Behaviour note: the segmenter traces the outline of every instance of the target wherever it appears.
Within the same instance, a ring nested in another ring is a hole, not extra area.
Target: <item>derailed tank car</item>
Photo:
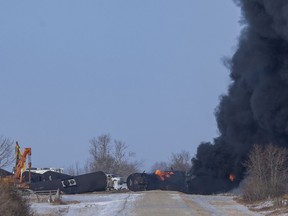
[[[66,194],[75,194],[106,190],[107,184],[107,178],[105,173],[101,171],[75,176],[67,175],[68,174],[59,173],[51,171],[48,171],[42,174],[36,173],[32,173],[30,185],[30,189],[37,192],[38,191],[59,190]],[[28,179],[28,173],[24,171],[23,176],[24,180]]]
[[[129,190],[134,191],[158,190],[163,190],[178,191],[187,193],[188,189],[186,181],[186,176],[185,172],[179,171],[167,171],[163,172],[159,170],[157,170],[153,173],[134,173],[128,176],[127,181],[127,186]]]

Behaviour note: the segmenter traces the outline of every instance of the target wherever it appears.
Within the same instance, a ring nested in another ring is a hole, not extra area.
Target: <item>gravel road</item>
[[[211,216],[209,215],[218,216],[231,216],[255,216],[260,214],[255,213],[248,210],[245,206],[241,205],[233,200],[233,197],[229,196],[212,196],[190,195],[183,194],[178,192],[164,191],[146,191],[148,192],[143,192],[144,194],[141,199],[137,200],[134,206],[134,210],[133,215],[140,216],[163,216],[161,215],[170,216],[180,215],[183,216],[187,215],[204,216]]]

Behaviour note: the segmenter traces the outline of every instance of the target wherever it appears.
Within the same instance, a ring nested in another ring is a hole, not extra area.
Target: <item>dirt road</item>
[[[204,216],[211,216],[209,215],[218,216],[225,216],[223,215],[232,216],[254,216],[261,215],[250,211],[244,206],[240,205],[233,200],[233,197],[229,196],[211,196],[189,195],[183,194],[178,192],[158,191],[148,191],[143,194],[142,198],[135,202],[133,215],[140,216],[162,216],[160,215],[171,216],[179,215],[183,216],[187,215]]]

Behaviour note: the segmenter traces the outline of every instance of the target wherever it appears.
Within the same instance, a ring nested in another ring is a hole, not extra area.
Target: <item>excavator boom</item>
[[[19,180],[19,183],[22,183],[22,178],[21,171],[25,166],[26,168],[26,159],[28,155],[28,167],[30,172],[31,168],[31,157],[32,153],[31,148],[25,148],[23,153],[17,164],[16,170],[14,176],[14,178]],[[30,177],[29,180],[30,182]]]
[[[31,181],[31,157],[32,153],[31,148],[25,148],[23,154],[22,153],[19,144],[18,146],[18,142],[16,142],[15,150],[16,160],[16,165],[14,169],[14,175],[10,175],[5,177],[0,178],[0,181],[9,184],[14,184],[19,188],[29,188],[29,184]],[[28,156],[29,179],[29,183],[26,182],[22,183],[22,172],[20,171],[25,171],[26,169],[26,160]]]

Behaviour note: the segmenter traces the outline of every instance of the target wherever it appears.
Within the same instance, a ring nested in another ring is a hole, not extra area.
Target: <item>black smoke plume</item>
[[[270,143],[276,144],[282,146],[288,146],[288,0],[239,0],[234,2],[241,8],[242,16],[243,29],[240,36],[237,50],[230,60],[230,76],[232,81],[227,94],[221,97],[220,103],[216,110],[215,114],[219,131],[219,137],[215,138],[213,143],[201,143],[198,148],[196,156],[192,160],[192,164],[190,185],[190,192],[195,193],[209,194],[215,192],[228,190],[238,185],[243,178],[245,173],[243,164],[248,152],[253,144],[260,144],[264,145]],[[235,181],[230,181],[228,176],[232,173],[236,176]]]

